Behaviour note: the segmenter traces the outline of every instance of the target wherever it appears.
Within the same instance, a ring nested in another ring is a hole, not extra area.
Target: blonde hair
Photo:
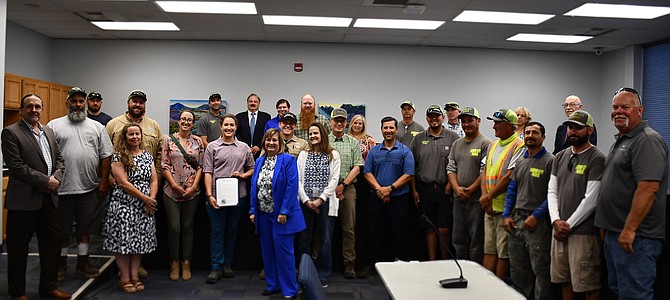
[[[352,131],[352,126],[354,122],[360,119],[361,120],[363,125],[360,133],[363,137],[367,136],[366,129],[366,123],[365,118],[363,115],[357,114],[355,115],[354,115],[349,123],[350,128],[349,129],[348,134],[354,137],[354,135]]]
[[[515,109],[515,113],[519,114],[519,112],[520,112],[525,115],[527,120],[526,123],[526,124],[532,120],[532,116],[528,108],[524,107],[518,107]]]

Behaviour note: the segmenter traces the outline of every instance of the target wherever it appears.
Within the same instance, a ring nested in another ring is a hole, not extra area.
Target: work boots
[[[177,260],[172,260],[170,263],[170,271],[169,276],[170,280],[175,281],[179,279],[179,261]]]
[[[182,280],[186,281],[190,280],[192,276],[191,274],[190,265],[190,261],[188,260],[184,260],[181,265],[182,269]]]
[[[95,278],[99,276],[100,275],[99,270],[91,265],[89,261],[89,256],[87,255],[78,255],[77,259],[76,272],[79,275],[83,276],[87,278]]]

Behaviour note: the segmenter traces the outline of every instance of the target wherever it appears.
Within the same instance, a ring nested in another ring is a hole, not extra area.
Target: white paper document
[[[218,206],[234,206],[238,204],[239,198],[239,187],[237,178],[217,178],[215,182],[216,184],[216,198]]]

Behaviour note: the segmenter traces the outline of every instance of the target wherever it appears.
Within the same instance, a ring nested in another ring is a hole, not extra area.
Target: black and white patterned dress
[[[155,219],[153,215],[146,214],[143,208],[145,202],[135,197],[130,195],[123,191],[119,185],[115,184],[110,200],[105,227],[106,236],[103,245],[103,249],[111,252],[123,254],[143,254],[153,252],[157,244]],[[142,154],[133,157],[136,166],[136,170],[128,170],[128,181],[144,194],[149,196],[149,187],[151,175],[151,167],[153,163],[153,158],[148,152],[142,152]],[[112,158],[112,162],[119,162],[121,157],[115,153]]]

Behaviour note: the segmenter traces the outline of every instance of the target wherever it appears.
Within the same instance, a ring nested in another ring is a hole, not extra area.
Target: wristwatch
[[[391,183],[390,187],[392,191],[396,191],[396,187],[392,184]]]

